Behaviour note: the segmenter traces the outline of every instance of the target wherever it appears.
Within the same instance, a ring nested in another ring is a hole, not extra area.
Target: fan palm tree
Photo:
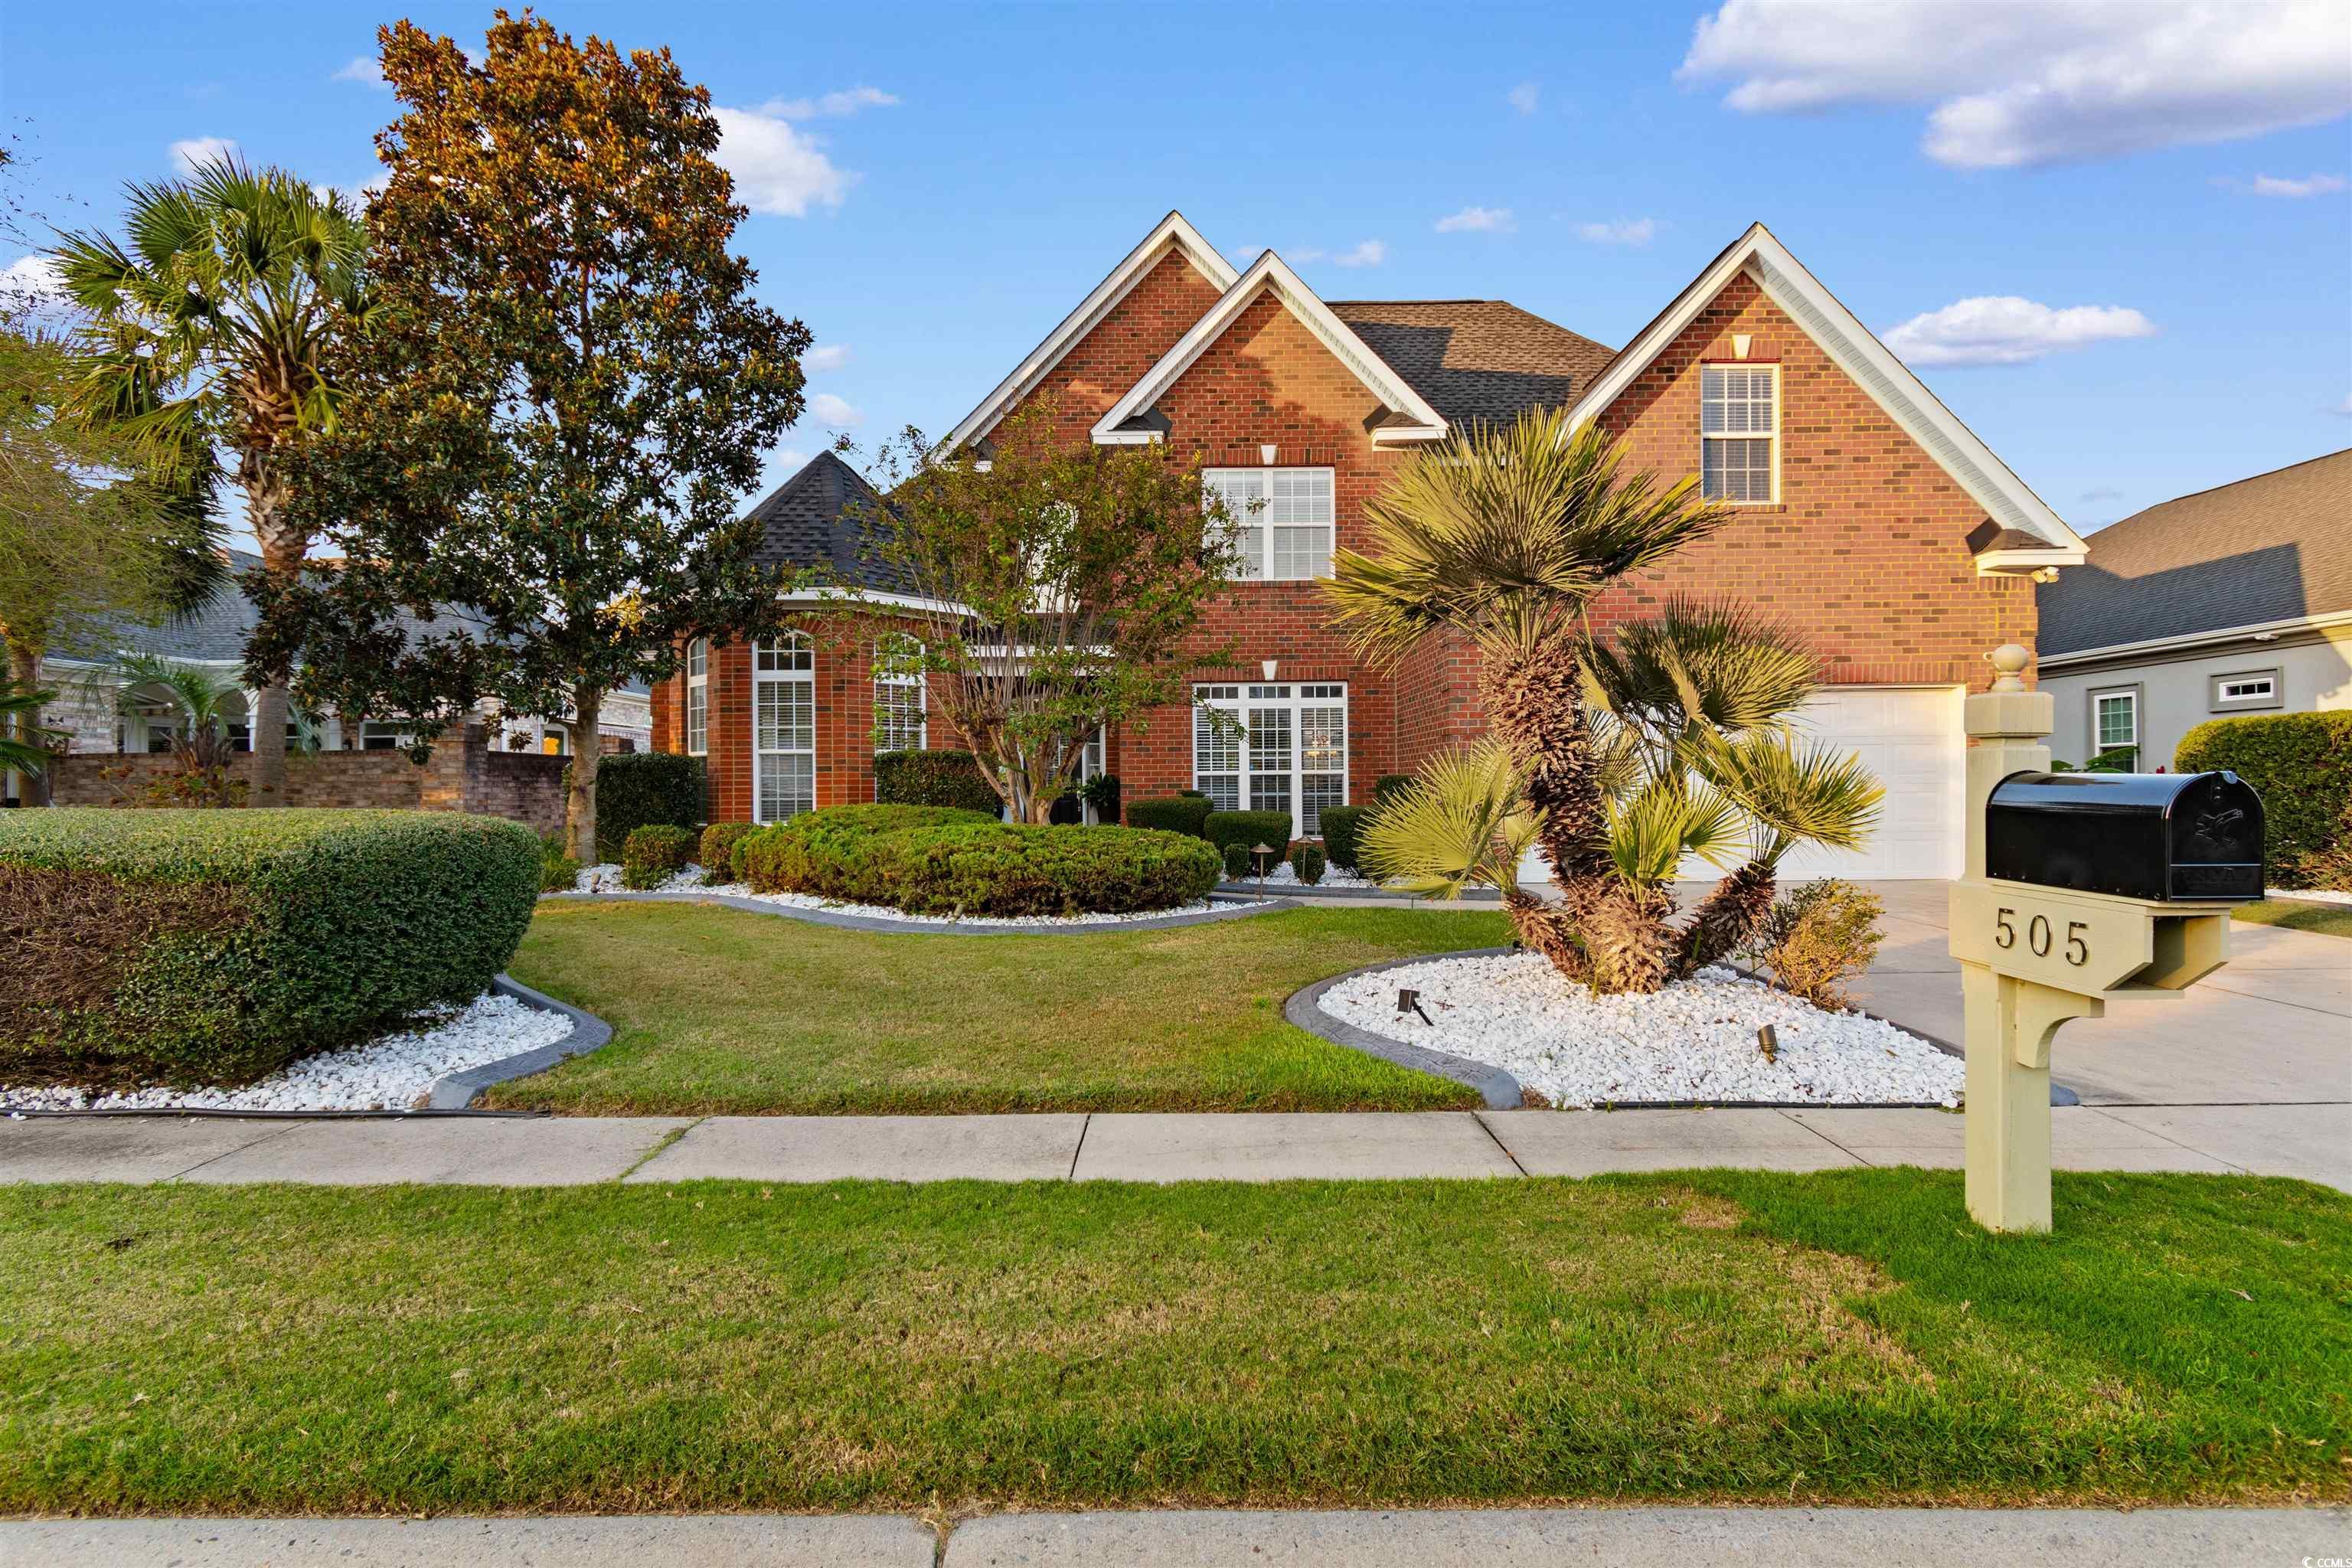
[[[1570,431],[1565,411],[1524,416],[1509,427],[1477,426],[1412,458],[1366,510],[1374,552],[1339,552],[1328,592],[1335,620],[1368,660],[1391,664],[1433,635],[1465,637],[1480,655],[1480,689],[1490,725],[1521,775],[1538,844],[1559,890],[1556,908],[1531,898],[1512,910],[1521,939],[1572,974],[1614,989],[1654,989],[1665,972],[1664,894],[1612,874],[1610,809],[1585,700],[1586,610],[1602,590],[1720,527],[1727,510],[1696,500],[1695,478],[1663,486],[1648,472],[1621,477],[1620,450],[1594,424]]]
[[[45,742],[62,734],[39,725],[43,705],[57,699],[57,691],[32,689],[0,675],[0,775],[12,771],[36,780],[45,774],[55,755]]]
[[[306,437],[336,429],[343,397],[336,362],[347,332],[365,327],[376,310],[362,218],[345,200],[276,168],[255,172],[231,156],[198,165],[184,181],[128,185],[127,247],[106,234],[66,234],[51,255],[68,293],[89,317],[82,332],[79,405],[85,416],[120,427],[137,440],[148,463],[163,473],[196,474],[216,448],[232,454],[266,572],[287,580],[299,572],[310,539],[289,520],[289,457]],[[263,689],[254,715],[255,786],[265,795],[283,795],[287,689],[281,684]]]

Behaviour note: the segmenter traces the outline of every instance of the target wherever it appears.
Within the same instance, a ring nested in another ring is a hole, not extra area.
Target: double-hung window
[[[1203,475],[1204,486],[1223,500],[1241,558],[1237,574],[1244,581],[1307,580],[1330,577],[1335,528],[1333,470],[1327,468],[1207,468]]]
[[[2094,754],[2105,754],[2120,752],[2126,754],[2113,759],[2126,770],[2136,767],[2139,739],[2137,724],[2137,689],[2126,689],[2093,693]]]
[[[1195,689],[1195,787],[1208,796],[1215,808],[1283,811],[1292,815],[1294,837],[1317,837],[1321,809],[1345,804],[1347,797],[1347,687],[1340,683],[1206,685]]]
[[[1778,500],[1779,369],[1778,365],[1709,365],[1701,367],[1702,491],[1704,498],[1748,504],[1770,504]]]
[[[814,646],[804,633],[792,632],[773,640],[754,643],[753,754],[756,821],[778,822],[814,808]]]
[[[709,645],[707,639],[696,638],[689,643],[687,655],[686,676],[685,744],[688,754],[700,755],[706,753],[708,738],[708,687]]]
[[[896,637],[877,646],[874,668],[875,740],[877,752],[924,749],[927,744],[926,691],[923,673],[915,662],[919,658],[918,647],[910,638]]]

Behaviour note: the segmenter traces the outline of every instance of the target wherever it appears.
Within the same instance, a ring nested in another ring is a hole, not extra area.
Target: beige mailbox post
[[[2107,1000],[2173,996],[2226,962],[2230,903],[2123,897],[1987,877],[1987,818],[1995,787],[2015,773],[2047,771],[2053,699],[2025,689],[2021,675],[2032,657],[2024,647],[2010,644],[1990,655],[1998,675],[1990,692],[1967,698],[1967,872],[1949,890],[1950,952],[1960,962],[1965,1007],[1966,1204],[1972,1217],[1990,1230],[2040,1232],[2051,1229],[2050,1047],[2058,1026],[2071,1018],[2103,1016]]]

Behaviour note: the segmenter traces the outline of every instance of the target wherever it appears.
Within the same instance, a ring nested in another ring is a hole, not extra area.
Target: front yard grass
[[[1760,1503],[2343,1500],[2352,1494],[2352,1197],[2290,1181],[2188,1175],[2058,1174],[2054,1237],[1992,1238],[1964,1222],[1958,1173],[1898,1169],[1797,1174],[1727,1172],[1489,1183],[761,1186],[740,1183],[564,1189],[47,1186],[0,1190],[0,1513],[847,1510],[1743,1500]]]
[[[2352,939],[2352,906],[2321,901],[2275,899],[2236,906],[2231,912],[2234,920]]]
[[[1490,910],[1309,908],[1160,931],[974,936],[856,932],[707,904],[546,902],[508,969],[517,979],[594,1012],[615,1026],[612,1044],[545,1074],[491,1089],[485,1104],[581,1114],[1414,1110],[1476,1108],[1475,1090],[1339,1047],[1285,1023],[1281,1005],[1299,986],[1370,962],[1509,941],[1507,918]]]

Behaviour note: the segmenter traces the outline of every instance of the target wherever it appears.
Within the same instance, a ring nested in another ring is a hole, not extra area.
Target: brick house
[[[1794,873],[1944,878],[1958,871],[1962,694],[1988,679],[1987,649],[2035,638],[2034,576],[2083,560],[2084,543],[1759,224],[1724,250],[1621,351],[1496,300],[1323,301],[1271,250],[1238,270],[1172,212],[950,435],[950,443],[984,460],[994,427],[1027,401],[1051,395],[1070,441],[1164,442],[1203,454],[1209,482],[1256,512],[1247,573],[1213,613],[1202,646],[1233,643],[1243,664],[1193,671],[1195,708],[1173,707],[1104,737],[1102,763],[1130,799],[1198,787],[1223,805],[1290,810],[1304,835],[1323,805],[1368,800],[1375,780],[1483,732],[1471,649],[1433,640],[1393,669],[1358,664],[1328,625],[1318,587],[1336,545],[1367,549],[1361,508],[1411,452],[1468,424],[1562,405],[1623,437],[1632,466],[1672,478],[1695,472],[1738,513],[1717,535],[1608,594],[1594,609],[1602,628],[1673,594],[1738,597],[1795,622],[1813,639],[1827,678],[1803,721],[1814,733],[1864,755],[1888,789],[1880,831],[1861,853],[1801,852]],[[694,670],[655,694],[654,744],[709,756],[717,817],[769,819],[812,806],[871,800],[877,702],[903,741],[942,745],[920,726],[920,692],[877,689],[861,635],[836,630],[777,647],[698,649]],[[849,468],[827,455],[759,504],[772,560],[840,560],[844,509],[872,493]],[[1250,737],[1196,719],[1201,705],[1234,711]]]

